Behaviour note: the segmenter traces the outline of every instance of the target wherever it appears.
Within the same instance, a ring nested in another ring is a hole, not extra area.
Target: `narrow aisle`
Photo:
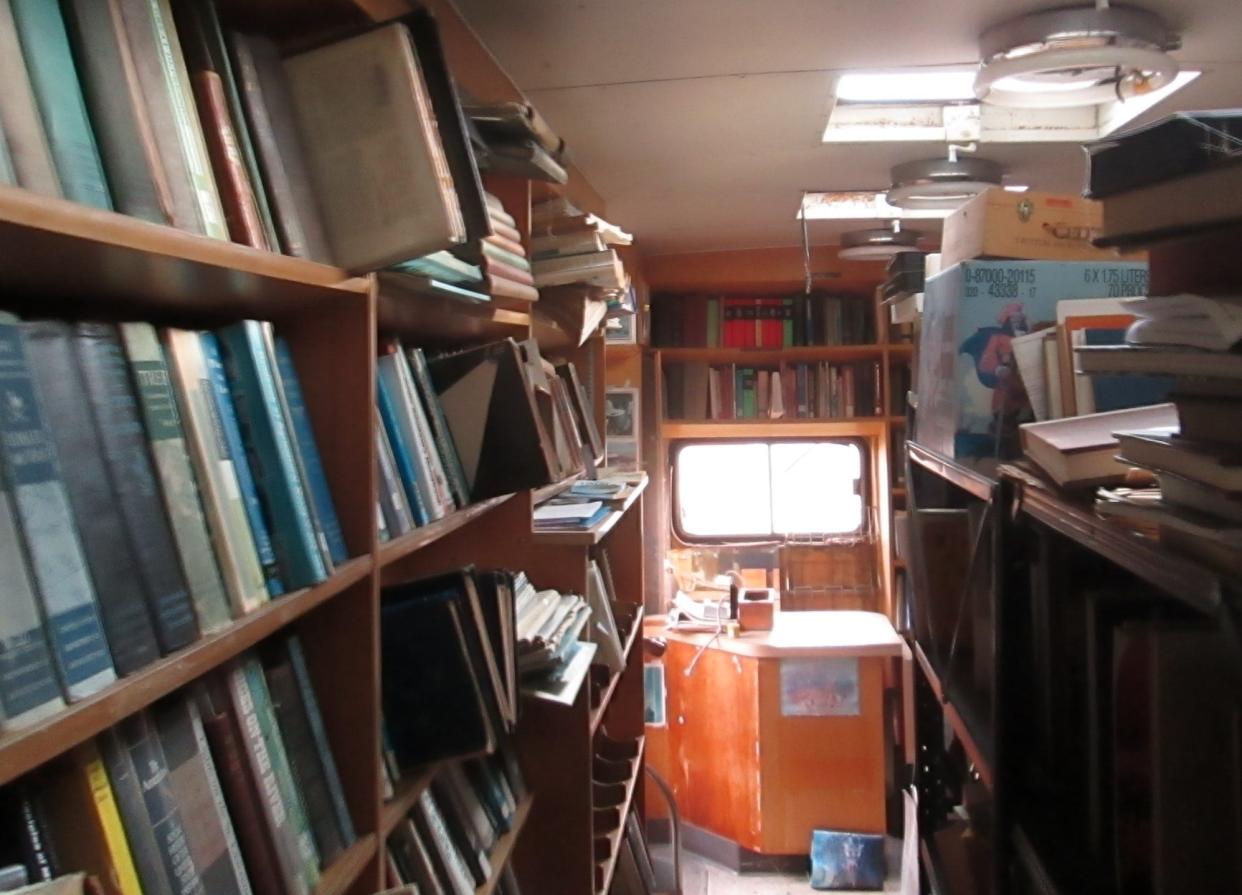
[[[756,873],[738,874],[719,864],[686,851],[682,859],[683,895],[802,895],[814,892],[809,883],[809,875],[804,873]],[[887,850],[890,869],[883,893],[900,892],[900,847],[895,841],[890,839]],[[658,868],[666,867],[669,860],[669,846],[652,844],[652,857]],[[880,895],[880,892],[859,890],[852,895]]]

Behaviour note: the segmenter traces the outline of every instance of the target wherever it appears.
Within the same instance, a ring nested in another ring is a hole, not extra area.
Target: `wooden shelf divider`
[[[609,846],[609,856],[596,864],[597,875],[595,888],[597,895],[607,895],[616,868],[621,842],[625,834],[626,820],[634,803],[634,799],[643,771],[643,759],[645,747],[645,736],[638,738],[637,756],[631,760],[633,773],[627,782],[625,799],[620,807],[620,820],[617,828],[607,833],[607,839]]]
[[[404,776],[394,784],[395,796],[383,804],[381,813],[380,836],[385,840],[395,829],[404,817],[408,815],[438,772],[447,762],[439,761],[410,772],[408,776]]]
[[[534,796],[529,794],[518,805],[510,829],[497,840],[489,857],[491,873],[488,879],[476,888],[475,895],[491,895],[497,888],[524,826],[530,814]]]
[[[601,696],[599,704],[591,709],[590,728],[590,733],[593,737],[598,731],[620,682],[625,673],[624,669],[620,672],[610,675],[608,684]],[[626,666],[629,666],[629,658],[637,643],[642,637],[644,610],[640,604],[635,615],[635,619],[632,625],[623,648],[623,658]]]
[[[635,504],[650,482],[645,473],[640,482],[632,488],[621,507],[612,509],[609,514],[592,528],[581,531],[533,531],[533,543],[544,546],[591,546],[601,542]]]
[[[0,786],[12,781],[51,758],[93,737],[240,654],[365,579],[373,567],[370,555],[353,559],[339,567],[329,579],[314,587],[281,596],[216,633],[207,635],[192,644],[115,683],[38,724],[0,736]]]
[[[920,645],[916,641],[913,645],[913,651],[920,666],[948,721],[962,743],[967,755],[987,787],[992,790],[994,783],[994,774],[992,752],[989,740],[982,731],[973,730],[961,712],[960,708],[952,699],[951,694],[947,693],[939,676]]]
[[[324,870],[312,895],[343,895],[351,889],[376,855],[377,838],[373,832],[363,836],[337,857],[329,867]]]

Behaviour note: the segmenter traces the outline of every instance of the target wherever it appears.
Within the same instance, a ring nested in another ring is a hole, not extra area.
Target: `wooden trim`
[[[510,829],[499,838],[488,856],[491,872],[489,879],[475,889],[475,895],[491,895],[496,889],[516,845],[517,840],[530,815],[533,797],[529,795],[518,804]]]
[[[405,534],[380,545],[378,563],[381,568],[389,565],[418,550],[425,548],[438,540],[467,525],[513,498],[516,494],[508,494],[479,502],[453,512],[444,518],[412,530]]]
[[[795,420],[714,421],[665,421],[662,427],[662,436],[665,441],[722,438],[751,438],[766,439],[778,437],[851,437],[878,438],[886,437],[888,422],[885,418],[862,417],[850,419],[830,420],[799,419]]]
[[[376,855],[376,835],[371,833],[360,838],[334,860],[324,872],[314,890],[314,895],[343,895],[350,890],[366,870]]]

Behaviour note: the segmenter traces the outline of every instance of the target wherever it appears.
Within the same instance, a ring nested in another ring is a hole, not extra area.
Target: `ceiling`
[[[1020,13],[1065,4],[1024,0],[948,0],[914,5],[906,0],[464,0],[454,0],[460,11],[515,81],[569,145],[574,162],[608,204],[608,217],[636,234],[643,253],[660,254],[798,244],[801,235],[794,216],[802,190],[884,189],[893,163],[943,154],[943,143],[822,145],[834,76],[842,70],[954,64],[977,61],[976,35],[986,26]],[[1143,5],[1161,14],[1183,37],[1183,48],[1175,54],[1184,66],[1202,67],[1204,75],[1139,121],[1174,110],[1242,106],[1242,9],[1237,0],[1151,0]],[[984,154],[1004,165],[1008,179],[1045,190],[1079,192],[1085,177],[1084,153],[1076,144],[986,144]],[[834,242],[835,234],[864,224],[814,221],[812,242]],[[933,222],[914,221],[914,229],[935,229]]]

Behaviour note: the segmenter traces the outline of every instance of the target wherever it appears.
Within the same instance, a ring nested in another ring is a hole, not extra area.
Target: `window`
[[[687,540],[779,538],[792,535],[839,534],[860,531],[864,520],[863,449],[857,441],[834,440],[804,441],[777,440],[766,442],[693,443],[681,447],[675,455],[675,515],[678,534]]]

